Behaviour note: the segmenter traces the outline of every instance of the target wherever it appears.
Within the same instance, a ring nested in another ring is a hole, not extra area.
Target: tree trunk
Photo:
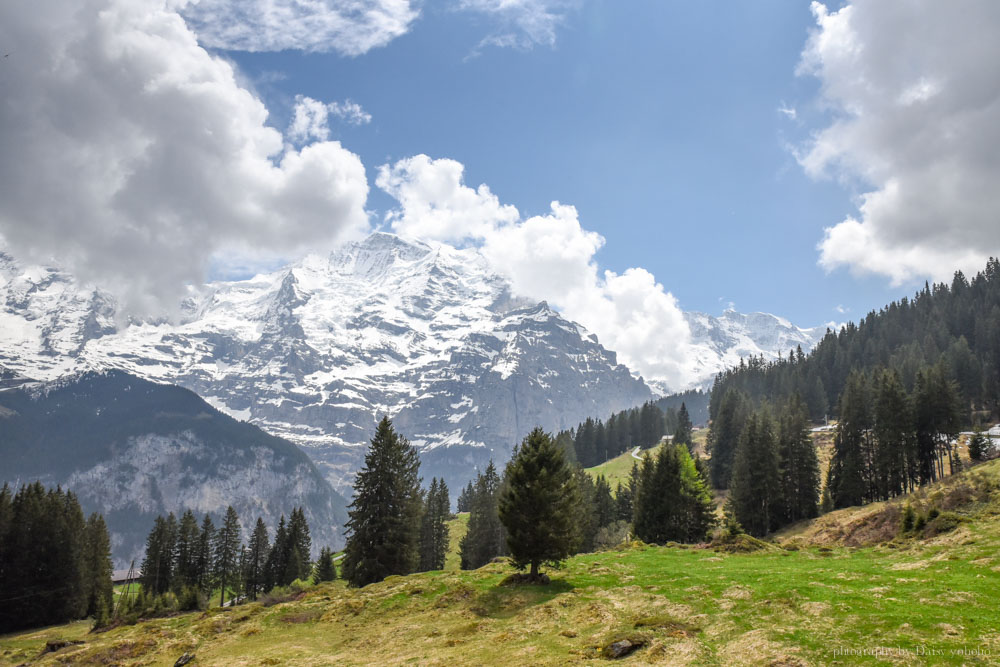
[[[536,561],[532,561],[531,566],[530,573],[533,578],[537,578],[539,574],[539,563]]]

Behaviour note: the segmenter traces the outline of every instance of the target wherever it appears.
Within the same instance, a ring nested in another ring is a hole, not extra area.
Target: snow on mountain
[[[83,287],[60,269],[20,266],[13,258],[0,254],[0,364],[40,380],[57,378],[80,369],[121,368],[139,376],[192,389],[217,408],[303,446],[338,491],[347,492],[378,418],[387,413],[421,451],[423,477],[444,476],[454,490],[492,457],[504,462],[513,446],[537,424],[553,431],[640,404],[654,393],[583,327],[566,320],[547,305],[513,297],[508,282],[496,273],[477,250],[425,244],[380,232],[326,256],[310,256],[281,270],[242,281],[214,283],[191,291],[179,319],[116,323],[115,300],[108,292]],[[800,343],[805,351],[819,338],[816,330],[802,330],[779,318],[764,314],[741,315],[730,311],[718,318],[689,312],[692,340],[689,386],[709,385],[716,371],[752,353],[773,356]],[[661,393],[687,388],[655,386]]]
[[[303,446],[338,490],[347,490],[378,418],[386,413],[423,453],[425,477],[444,475],[454,489],[491,458],[505,461],[511,448],[536,424],[554,430],[572,426],[588,416],[606,414],[647,401],[653,393],[590,334],[545,305],[512,298],[507,282],[491,271],[479,252],[410,241],[378,232],[327,257],[311,256],[285,269],[248,280],[207,285],[185,301],[180,322],[138,322],[115,329],[113,298],[103,292],[85,289],[60,270],[19,266],[11,257],[0,257],[4,309],[0,316],[0,363],[23,374],[50,380],[82,368],[118,367],[143,377],[191,388],[216,407]]]
[[[800,328],[783,318],[771,314],[758,312],[743,315],[733,310],[726,310],[719,318],[699,312],[686,312],[685,317],[691,332],[691,339],[688,366],[689,383],[685,388],[710,388],[716,374],[720,371],[739,364],[741,358],[762,355],[769,360],[800,347],[807,353],[826,335],[827,327]]]

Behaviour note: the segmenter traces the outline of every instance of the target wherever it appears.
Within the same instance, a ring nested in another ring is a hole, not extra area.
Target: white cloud
[[[209,47],[254,52],[301,50],[312,52],[337,52],[350,56],[357,56],[379,47],[408,32],[419,13],[410,0],[170,0],[182,6],[181,12],[196,32],[201,43]]]
[[[476,12],[489,16],[499,24],[499,28],[480,42],[479,47],[488,46],[506,47],[527,50],[537,45],[550,46],[555,45],[557,28],[565,21],[568,12],[577,8],[580,4],[579,0],[457,0],[457,7],[461,10]]]
[[[362,161],[336,142],[320,141],[296,150],[287,146],[282,134],[265,124],[268,113],[262,102],[238,84],[232,65],[202,49],[180,15],[157,0],[96,0],[82,4],[73,0],[49,0],[44,10],[22,2],[0,2],[0,41],[11,55],[0,64],[0,89],[18,92],[0,104],[0,232],[13,253],[33,262],[54,259],[83,278],[111,288],[123,296],[133,314],[173,305],[186,284],[200,281],[210,260],[229,249],[267,248],[269,253],[288,254],[366,232],[369,223],[364,209],[368,188]]]
[[[297,144],[304,144],[314,140],[325,141],[330,138],[330,130],[328,120],[331,114],[352,125],[368,124],[372,118],[360,105],[350,100],[325,104],[310,97],[297,94],[293,111],[293,118],[289,126],[287,134],[289,139]]]
[[[344,121],[352,125],[361,125],[370,123],[372,119],[371,114],[367,112],[358,104],[348,99],[343,102],[333,102],[328,105],[329,113],[338,117]]]
[[[896,284],[918,277],[948,279],[954,270],[977,271],[1000,246],[1000,50],[1000,4],[990,0],[970,0],[961,3],[904,0],[852,1],[836,12],[815,1],[812,6],[818,24],[802,55],[799,72],[816,76],[821,82],[821,101],[834,117],[796,157],[812,177],[835,176],[862,189],[858,212],[827,229],[819,245],[821,265],[829,270],[845,265],[856,272],[883,274]]]
[[[797,120],[797,110],[793,107],[789,107],[783,103],[778,107],[777,111],[785,116],[791,120]]]
[[[463,184],[463,166],[455,161],[418,155],[381,168],[376,183],[402,204],[387,216],[395,232],[450,243],[469,242],[477,246],[492,266],[510,280],[517,294],[547,302],[597,335],[605,346],[618,352],[622,361],[649,379],[660,380],[673,387],[682,387],[691,375],[687,365],[691,358],[687,353],[691,333],[675,298],[644,268],[631,268],[620,274],[599,270],[594,256],[605,242],[599,234],[582,228],[576,208],[553,201],[549,214],[523,219],[515,207],[502,204],[485,184],[474,189]]]

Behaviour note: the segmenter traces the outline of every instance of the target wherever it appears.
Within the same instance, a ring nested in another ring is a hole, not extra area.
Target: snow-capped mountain
[[[214,283],[192,291],[183,304],[181,319],[125,323],[117,322],[115,299],[107,292],[85,287],[60,269],[23,265],[0,253],[0,363],[24,375],[50,381],[82,369],[120,368],[141,377],[191,388],[217,408],[304,447],[336,489],[350,495],[350,484],[378,418],[387,413],[421,451],[423,477],[443,476],[455,490],[492,457],[504,462],[513,446],[537,424],[554,431],[641,404],[654,393],[583,327],[566,320],[547,305],[513,297],[508,281],[493,270],[477,250],[425,244],[380,232],[326,256],[311,256],[275,272],[240,281]],[[690,386],[709,385],[715,372],[749,354],[773,356],[797,345],[809,350],[819,334],[770,315],[726,313],[720,319],[694,312],[687,315],[692,334]]]
[[[719,318],[701,312],[686,312],[685,317],[691,332],[689,359],[689,387],[710,388],[715,375],[722,370],[739,364],[741,358],[763,355],[767,359],[775,359],[779,354],[786,355],[800,346],[806,354],[823,338],[827,330],[827,325],[810,328],[800,328],[783,318],[771,314],[758,312],[743,315],[733,310],[726,310]]]
[[[244,281],[208,285],[184,302],[184,316],[179,324],[144,322],[116,328],[113,298],[104,292],[81,288],[73,277],[54,269],[22,267],[6,255],[0,262],[4,311],[0,316],[0,363],[26,375],[51,380],[82,368],[118,367],[146,378],[191,388],[216,407],[303,446],[338,490],[347,491],[378,418],[386,413],[422,452],[424,477],[443,476],[456,489],[492,457],[504,461],[512,447],[537,424],[552,430],[571,427],[583,419],[635,406],[652,397],[652,392],[590,334],[543,304],[513,299],[507,282],[491,271],[478,251],[423,244],[378,232],[327,257],[311,256],[285,269]]]

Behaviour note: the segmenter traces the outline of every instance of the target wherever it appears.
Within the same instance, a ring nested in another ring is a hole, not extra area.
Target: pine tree
[[[541,429],[536,427],[525,439],[507,469],[507,481],[499,500],[499,517],[507,531],[507,543],[515,566],[520,570],[530,565],[530,575],[535,578],[539,577],[539,566],[548,563],[558,563],[573,552],[579,539],[574,526],[574,509],[579,500],[579,493],[572,470],[550,436]]]
[[[656,456],[646,454],[639,472],[639,482],[635,502],[634,534],[645,542],[661,544],[668,542],[695,542],[703,540],[712,524],[712,499],[706,483],[700,474],[685,444],[666,443],[657,450]]]
[[[973,434],[969,439],[968,444],[968,453],[971,461],[976,462],[984,461],[990,458],[991,450],[991,446],[987,439],[983,434],[981,430],[976,429]]]
[[[319,557],[316,563],[313,578],[316,583],[327,582],[335,580],[337,575],[335,564],[332,555],[331,549],[327,547],[323,547],[320,551]]]
[[[264,590],[267,591],[276,586],[284,586],[292,582],[284,580],[288,569],[289,551],[288,529],[285,518],[282,514],[275,532],[275,538],[267,557],[266,576]]]
[[[673,442],[676,444],[682,444],[688,447],[689,451],[693,448],[693,425],[684,402],[683,401],[677,415],[677,426],[674,432]]]
[[[191,510],[186,510],[182,515],[178,525],[175,552],[175,566],[170,587],[176,594],[180,595],[184,588],[197,585],[197,557],[199,538],[199,531],[197,519]]]
[[[195,561],[195,584],[206,596],[210,594],[214,586],[214,575],[215,569],[213,555],[213,546],[215,542],[215,529],[210,516],[207,513],[204,517],[198,539]]]
[[[173,538],[168,521],[161,516],[157,516],[154,522],[154,526],[147,537],[145,555],[141,567],[141,579],[143,591],[155,596],[160,595],[169,590],[173,561]]]
[[[265,591],[265,586],[268,578],[266,574],[267,560],[270,549],[268,531],[262,517],[258,518],[250,538],[248,548],[248,559],[246,571],[246,582],[245,587],[248,597],[252,600],[256,600],[258,596]]]
[[[733,466],[729,500],[734,517],[747,533],[758,537],[763,536],[775,528],[780,511],[779,476],[778,461],[773,422],[769,412],[765,409],[750,414],[739,441]]]
[[[425,499],[421,526],[419,571],[426,571],[443,569],[447,550],[448,530],[446,523],[449,515],[450,505],[447,488],[443,479],[439,481],[434,477]]]
[[[874,388],[873,427],[876,452],[872,474],[875,500],[884,500],[911,490],[918,479],[917,462],[913,422],[909,400],[898,373],[894,370],[882,370],[875,375]]]
[[[283,575],[283,583],[286,585],[297,579],[306,579],[310,574],[311,537],[304,513],[304,509],[302,507],[293,509],[288,526],[287,560],[285,564],[285,571]]]
[[[598,529],[609,525],[617,519],[617,511],[608,480],[601,474],[594,483],[594,509],[596,520],[596,524]]]
[[[215,567],[215,577],[220,586],[220,607],[224,605],[227,585],[232,585],[240,579],[239,561],[241,542],[241,531],[238,516],[233,507],[228,506],[223,524],[217,532],[214,546],[213,555]]]
[[[780,501],[781,509],[780,524],[786,524],[817,516],[818,510],[820,479],[819,466],[815,447],[809,432],[808,425],[807,408],[796,393],[787,406],[783,409],[779,418],[777,442],[779,467]]]
[[[718,412],[711,424],[708,442],[708,448],[711,454],[710,465],[712,486],[719,489],[729,488],[735,451],[749,413],[749,401],[743,392],[732,388],[727,390],[722,398]]]
[[[457,501],[457,510],[461,513],[470,511],[472,499],[474,492],[473,483],[471,480],[460,494]]]
[[[869,391],[865,377],[860,372],[852,372],[841,396],[839,408],[840,419],[837,428],[827,482],[834,507],[839,508],[862,504],[869,495],[868,474],[868,452],[872,450],[871,424]]]
[[[343,572],[350,585],[358,587],[383,580],[386,576],[413,572],[419,563],[420,500],[419,460],[415,450],[406,439],[395,432],[390,420],[386,417],[379,423],[366,456],[364,467],[357,473],[354,500],[350,506],[347,527],[349,534],[343,560]]]
[[[574,473],[577,490],[579,499],[574,509],[576,526],[575,530],[579,541],[576,546],[576,552],[588,553],[594,551],[596,535],[600,527],[597,522],[595,499],[595,485],[590,475],[581,468],[577,468]]]
[[[494,465],[491,460],[484,473],[477,476],[471,503],[470,515],[466,534],[459,543],[460,569],[478,569],[493,559],[506,553],[506,536],[498,512],[499,495],[501,487],[501,482]]]
[[[102,610],[106,616],[113,603],[112,567],[110,539],[103,516],[94,512],[88,519],[85,531],[84,566],[87,589],[86,615],[94,616],[99,628],[107,623],[100,623],[99,616]]]

